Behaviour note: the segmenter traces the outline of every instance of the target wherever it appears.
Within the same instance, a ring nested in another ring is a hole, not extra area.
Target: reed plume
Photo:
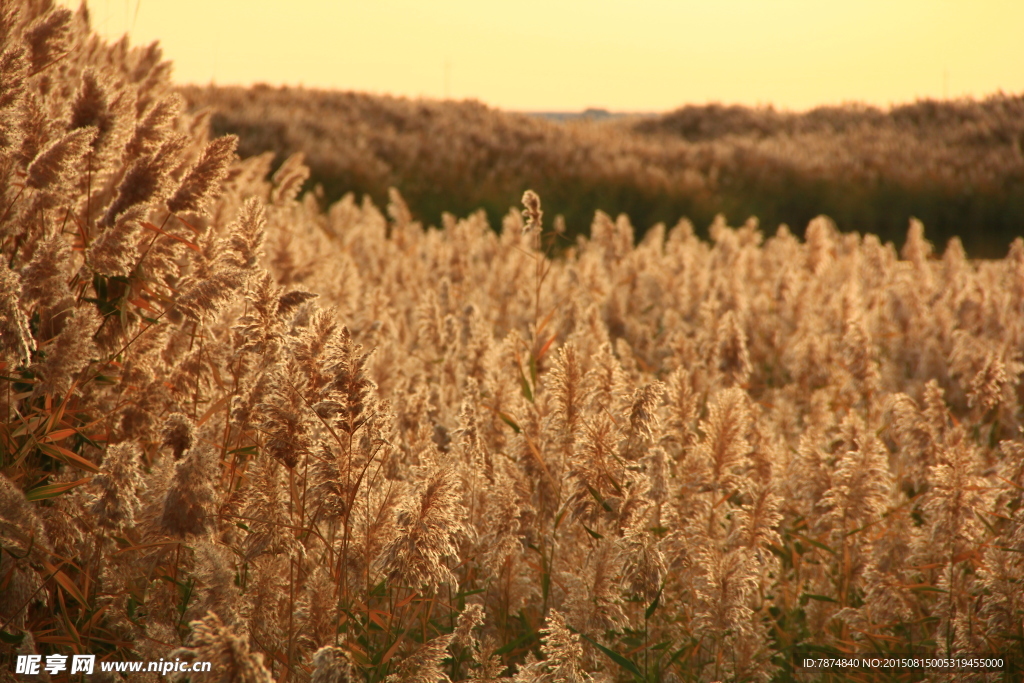
[[[191,622],[192,634],[189,647],[175,650],[168,655],[182,658],[186,661],[202,661],[211,662],[212,666],[213,680],[219,683],[273,683],[273,679],[268,669],[264,666],[262,653],[252,651],[248,640],[223,623],[217,614],[210,612],[200,620]]]
[[[393,581],[398,580],[417,586],[424,584],[435,587],[455,580],[445,561],[445,557],[457,555],[456,541],[463,532],[464,511],[456,477],[450,466],[439,465],[424,473],[414,492],[403,505],[397,520],[398,529],[395,538],[384,548],[379,562],[382,571]]]
[[[215,528],[214,514],[216,499],[216,493],[213,485],[214,465],[214,456],[207,447],[190,450],[189,455],[176,464],[173,478],[164,496],[163,513],[159,523],[162,530],[173,536],[181,537],[205,535]]]

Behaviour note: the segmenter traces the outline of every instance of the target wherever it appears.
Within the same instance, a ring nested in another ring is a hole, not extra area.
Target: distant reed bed
[[[640,236],[653,224],[689,216],[705,239],[704,228],[720,213],[740,223],[755,215],[771,233],[783,222],[801,231],[816,215],[829,214],[841,230],[878,234],[883,241],[902,242],[910,216],[922,220],[940,245],[959,235],[971,257],[999,258],[1024,223],[1024,95],[997,95],[981,101],[923,101],[884,110],[854,105],[822,107],[801,114],[723,105],[688,106],[661,116],[634,116],[608,120],[581,118],[560,122],[493,109],[476,102],[426,101],[356,93],[261,87],[187,87],[179,89],[193,110],[210,109],[215,133],[239,135],[242,156],[274,151],[277,163],[300,151],[312,172],[307,188],[323,187],[322,203],[332,203],[350,191],[369,194],[379,205],[387,202],[388,187],[398,188],[418,220],[438,225],[443,211],[464,215],[483,207],[495,225],[525,189],[533,188],[543,196],[551,217],[562,215],[570,235],[586,235],[596,208],[612,215],[628,213]]]

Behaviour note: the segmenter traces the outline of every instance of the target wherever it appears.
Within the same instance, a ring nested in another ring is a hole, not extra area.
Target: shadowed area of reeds
[[[1020,661],[1024,639],[1024,443],[1021,438],[1024,329],[1024,240],[1014,240],[1002,260],[970,260],[956,238],[936,253],[920,222],[912,222],[899,250],[871,235],[843,234],[825,217],[810,221],[804,238],[716,221],[703,241],[688,221],[652,228],[638,241],[628,218],[596,213],[588,234],[569,239],[539,191],[493,226],[482,211],[425,230],[396,189],[382,209],[349,193],[325,209],[315,194],[301,192],[311,170],[293,155],[273,171],[270,156],[238,158],[234,137],[211,137],[208,116],[188,114],[156,46],[106,45],[90,32],[85,15],[28,0],[3,5],[0,19],[0,679],[69,681],[58,656],[94,653],[100,661],[211,661],[205,680],[255,682],[893,680],[892,670],[826,674],[795,668],[794,653],[975,654]],[[12,674],[17,656],[38,654],[54,669],[31,676]],[[1020,669],[1003,668],[978,680],[1018,680]],[[935,672],[906,669],[899,680],[929,680]]]
[[[1024,96],[997,95],[981,101],[921,101],[885,111],[865,106],[822,107],[800,114],[722,105],[688,106],[664,115],[603,119],[583,117],[560,122],[492,109],[476,102],[414,100],[357,93],[259,86],[252,88],[224,87],[180,88],[192,109],[209,108],[217,134],[238,134],[243,155],[274,151],[276,163],[299,151],[312,171],[308,189],[320,185],[329,204],[351,190],[384,204],[389,186],[398,188],[419,221],[439,226],[444,210],[463,216],[482,207],[495,225],[527,187],[542,193],[551,216],[562,215],[570,235],[586,234],[595,210],[629,215],[640,236],[659,221],[670,225],[687,216],[703,235],[719,212],[738,224],[755,215],[770,233],[784,222],[799,234],[816,215],[828,214],[842,231],[878,234],[883,241],[901,242],[910,217],[923,221],[939,245],[958,235],[971,257],[1004,257],[1007,244],[1024,230]]]

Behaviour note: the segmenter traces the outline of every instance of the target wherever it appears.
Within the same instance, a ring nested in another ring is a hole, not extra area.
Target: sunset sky
[[[639,112],[666,111],[687,103],[723,102],[802,110],[818,105],[857,101],[884,106],[925,97],[983,97],[998,91],[1024,93],[1024,1],[906,0],[839,2],[828,0],[514,0],[153,0],[91,0],[93,27],[112,40],[127,32],[133,45],[159,41],[179,83],[299,85],[429,98],[473,98],[501,108],[528,111],[572,111],[590,107]]]

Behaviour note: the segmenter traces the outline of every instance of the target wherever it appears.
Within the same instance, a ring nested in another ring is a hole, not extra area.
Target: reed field
[[[384,203],[347,194],[330,203],[323,192],[302,192],[311,172],[297,153],[276,164],[272,154],[238,155],[235,136],[215,136],[208,111],[191,112],[158,48],[105,43],[91,32],[85,15],[56,7],[49,0],[14,0],[0,5],[0,681],[158,681],[157,673],[15,674],[18,655],[95,654],[98,660],[213,662],[193,683],[1019,680],[1024,663],[1024,239],[1004,244],[1004,258],[969,259],[959,238],[934,246],[915,219],[896,245],[866,233],[842,232],[823,215],[803,225],[763,232],[755,219],[737,227],[717,218],[703,239],[687,219],[638,232],[626,216],[595,215],[586,234],[572,235],[545,202],[544,187],[518,194],[496,226],[484,212],[444,214],[438,227],[423,226],[398,189]],[[670,147],[627,136],[602,148],[608,160],[592,172],[634,177],[640,170],[669,185],[707,181]],[[1008,663],[988,673],[911,668],[819,671],[795,666],[800,656],[999,657]],[[675,171],[640,163],[613,145],[645,145]],[[543,135],[517,160],[493,159],[497,169],[545,157]],[[431,150],[397,147],[401,154],[429,161]],[[566,128],[581,139],[598,135],[584,125]],[[557,124],[523,118],[542,132]]]

